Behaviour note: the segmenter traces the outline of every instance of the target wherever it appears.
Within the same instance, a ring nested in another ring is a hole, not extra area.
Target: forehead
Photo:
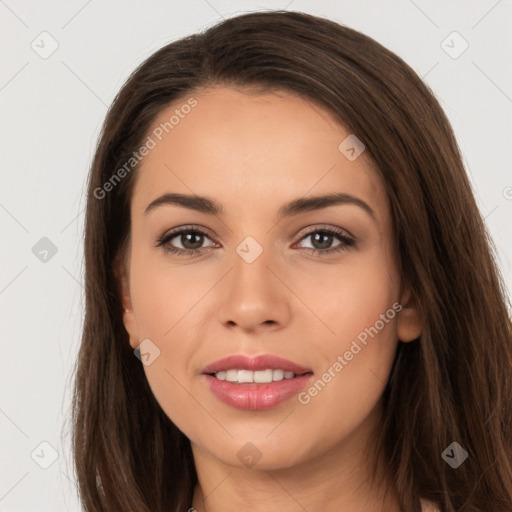
[[[368,202],[372,202],[376,210],[383,207],[386,200],[383,184],[366,152],[351,162],[340,150],[340,144],[352,135],[327,111],[303,98],[285,91],[257,94],[234,88],[214,87],[176,101],[158,114],[148,133],[155,145],[142,160],[132,202],[132,209],[142,211],[158,195],[168,192],[178,192],[213,197],[228,208],[242,206],[251,211],[275,210],[288,199],[337,191],[355,195]]]

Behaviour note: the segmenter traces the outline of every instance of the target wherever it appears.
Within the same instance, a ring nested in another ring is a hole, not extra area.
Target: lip
[[[238,384],[227,381],[220,380],[213,376],[206,374],[200,375],[212,393],[225,404],[234,408],[252,411],[270,409],[282,403],[295,395],[309,383],[313,377],[312,372],[289,379],[262,384],[249,383],[247,384]]]
[[[201,378],[215,396],[224,403],[234,408],[253,411],[270,409],[282,403],[295,395],[309,383],[313,376],[313,370],[291,361],[275,355],[265,354],[253,357],[240,354],[226,357],[207,365],[202,371]],[[296,373],[296,377],[268,383],[244,383],[240,384],[218,379],[211,374],[230,369],[239,369],[257,371],[271,369],[279,369]]]
[[[312,372],[311,368],[304,367],[281,357],[269,354],[265,354],[254,357],[249,357],[245,355],[240,354],[229,356],[216,361],[206,366],[200,373],[210,374],[231,369],[240,369],[258,371],[269,369],[282,369],[285,371],[291,371],[296,374],[301,375],[305,373]]]

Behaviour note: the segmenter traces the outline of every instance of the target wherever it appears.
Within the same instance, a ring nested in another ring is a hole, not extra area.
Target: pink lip
[[[206,374],[210,374],[225,370],[234,369],[242,369],[256,371],[270,369],[282,369],[285,371],[291,371],[299,375],[313,371],[309,368],[303,367],[293,362],[280,357],[268,354],[263,354],[252,358],[244,355],[233,355],[216,361],[203,368],[201,373]]]
[[[252,357],[242,355],[234,355],[218,360],[204,368],[201,377],[212,392],[224,403],[235,408],[247,410],[264,410],[272,408],[287,400],[296,394],[309,383],[313,375],[312,370],[280,357],[268,354]],[[210,374],[231,369],[242,369],[254,371],[272,369],[281,369],[285,371],[290,371],[296,374],[294,378],[262,384],[252,383],[246,383],[240,384],[218,379]]]
[[[285,379],[265,384],[248,383],[244,384],[239,384],[221,380],[211,375],[202,375],[201,377],[212,392],[224,403],[234,408],[248,410],[263,410],[270,409],[289,399],[296,394],[308,384],[314,375],[310,373],[289,379]]]

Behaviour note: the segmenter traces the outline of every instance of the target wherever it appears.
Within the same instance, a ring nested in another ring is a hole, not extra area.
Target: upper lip
[[[309,368],[304,367],[281,357],[269,354],[265,354],[254,357],[238,354],[240,355],[232,355],[218,360],[206,366],[202,371],[203,374],[209,374],[231,369],[242,369],[256,371],[270,369],[281,369],[285,371],[290,371],[299,375],[313,371]]]

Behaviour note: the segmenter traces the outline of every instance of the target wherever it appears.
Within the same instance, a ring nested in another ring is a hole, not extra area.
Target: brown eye
[[[311,251],[315,254],[319,253],[322,254],[332,254],[346,249],[355,245],[354,239],[346,235],[344,231],[331,228],[323,228],[321,229],[317,228],[304,235],[301,239],[301,241],[310,238],[312,247],[306,247],[304,248]],[[338,239],[340,243],[334,246],[332,246],[334,239]]]
[[[180,256],[194,255],[202,253],[206,247],[202,247],[205,239],[210,237],[205,232],[195,227],[184,227],[165,234],[158,239],[156,246],[161,247],[167,252],[174,253]],[[181,244],[181,247],[176,247],[175,244]]]

